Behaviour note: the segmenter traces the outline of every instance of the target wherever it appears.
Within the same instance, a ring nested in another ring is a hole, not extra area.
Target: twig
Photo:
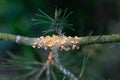
[[[120,42],[120,34],[111,34],[113,35],[108,35],[94,36],[89,36],[81,37],[76,37],[79,39],[79,43],[77,44],[82,45],[88,44],[101,43],[111,43]],[[18,35],[14,35],[5,33],[0,33],[0,40],[6,40],[14,42],[20,44],[28,45],[33,46],[34,42],[40,39],[38,38],[32,38]],[[75,37],[72,37],[70,38],[75,39]],[[88,37],[89,37],[89,41],[88,42]],[[69,45],[69,43],[66,44]]]
[[[59,50],[59,46],[57,45],[55,45],[52,51],[52,52],[54,56],[54,64],[65,76],[74,80],[78,80],[78,78],[73,75],[75,74],[72,73],[63,66],[60,62],[58,50]]]

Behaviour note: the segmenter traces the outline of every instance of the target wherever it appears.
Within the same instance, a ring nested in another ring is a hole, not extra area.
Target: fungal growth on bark
[[[67,50],[75,49],[79,49],[79,45],[77,44],[81,41],[80,40],[77,36],[73,37],[69,37],[71,36],[67,37],[64,35],[61,36],[57,35],[53,35],[51,36],[47,36],[43,37],[43,36],[34,41],[33,46],[34,47],[40,48],[44,48],[45,50],[50,49],[52,50],[54,46],[55,45],[59,46],[59,49],[62,50],[69,51]]]

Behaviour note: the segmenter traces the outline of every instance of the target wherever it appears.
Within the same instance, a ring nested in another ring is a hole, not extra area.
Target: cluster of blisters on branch
[[[66,37],[65,35],[59,36],[61,35],[51,35],[53,36],[49,36],[43,37],[43,36],[34,41],[33,46],[33,47],[44,48],[46,51],[49,47],[49,49],[54,49],[52,48],[56,45],[59,46],[60,50],[66,50],[67,51],[71,49],[79,49],[79,45],[78,44],[80,40],[77,36],[73,37],[68,36],[70,37]]]

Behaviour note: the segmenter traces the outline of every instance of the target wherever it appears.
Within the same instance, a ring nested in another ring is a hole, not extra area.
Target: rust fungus
[[[54,53],[50,52],[48,58],[48,60],[50,64],[54,64],[54,59],[53,54]]]
[[[79,49],[79,45],[78,44],[80,40],[77,36],[73,37],[69,37],[71,36],[67,37],[64,35],[61,36],[57,35],[51,35],[53,36],[49,36],[43,37],[43,36],[34,41],[33,46],[34,47],[40,48],[44,48],[46,51],[49,47],[49,49],[53,49],[54,45],[56,45],[60,47],[60,50],[66,50],[67,51],[71,49]]]

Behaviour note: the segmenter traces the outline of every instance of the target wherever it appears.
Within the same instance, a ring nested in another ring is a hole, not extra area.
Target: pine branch
[[[5,33],[0,33],[0,40],[6,40],[11,41],[16,43],[21,44],[27,45],[35,47],[47,49],[47,48],[51,49],[52,52],[54,57],[54,65],[66,76],[74,80],[78,80],[78,78],[74,76],[74,74],[72,73],[63,66],[60,62],[59,55],[58,51],[61,50],[67,50],[74,49],[78,49],[79,46],[88,44],[101,43],[101,44],[106,43],[113,43],[120,42],[120,34],[104,35],[96,36],[92,36],[78,37],[74,36],[76,37],[67,37],[63,35],[59,36],[60,35],[56,36],[57,35],[43,37],[42,35],[40,38],[32,38],[18,35],[14,35]]]
[[[78,37],[72,37],[71,36],[71,40],[77,40],[77,38],[79,42],[76,44],[81,45],[90,44],[99,43],[103,44],[104,43],[113,43],[120,42],[120,34],[113,34],[111,35],[107,35],[93,36]],[[43,37],[37,38],[32,38],[18,35],[14,35],[5,33],[0,33],[0,40],[6,40],[11,41],[16,43],[21,44],[32,46],[33,46],[33,45],[36,41],[40,42],[39,41],[46,38],[42,36]],[[63,44],[67,45],[70,45],[72,43],[67,42]],[[35,47],[39,45],[34,45]],[[70,37],[66,37],[66,38],[70,38]],[[41,45],[41,47],[43,46],[45,45]],[[48,47],[47,45],[46,47]]]

